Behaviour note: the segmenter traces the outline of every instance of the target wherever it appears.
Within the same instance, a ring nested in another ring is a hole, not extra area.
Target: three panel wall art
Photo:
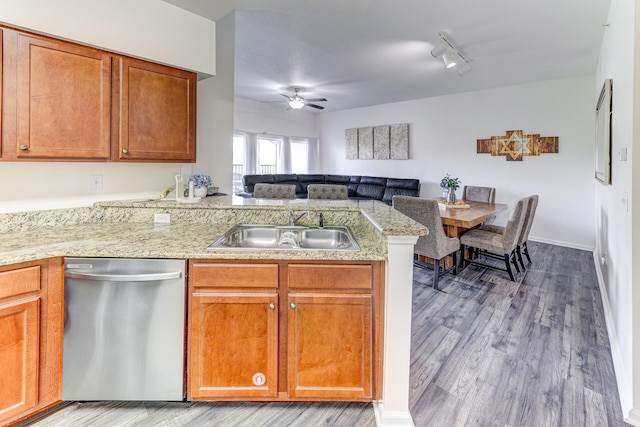
[[[397,124],[367,127],[346,129],[345,134],[345,149],[346,159],[381,159],[403,160],[409,158],[409,123]]]
[[[507,130],[504,136],[493,136],[489,139],[477,139],[477,153],[489,153],[493,156],[505,156],[507,161],[522,161],[524,156],[537,156],[544,153],[558,153],[558,136],[542,137],[538,134],[534,134],[524,135],[522,130]]]

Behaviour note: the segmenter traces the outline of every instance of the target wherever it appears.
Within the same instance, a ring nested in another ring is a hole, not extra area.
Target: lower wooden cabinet
[[[35,409],[37,403],[38,379],[39,327],[40,297],[33,297],[28,300],[11,302],[0,306],[0,359],[3,372],[0,390],[0,418],[10,418],[18,414]]]
[[[202,260],[189,263],[188,399],[215,400],[227,399],[282,400],[369,400],[379,398],[381,363],[381,288],[382,262],[359,263],[267,262],[227,262]]]
[[[20,420],[56,403],[61,400],[62,378],[63,311],[63,292],[62,259],[57,258],[0,267],[0,425]]]
[[[278,348],[277,329],[277,293],[212,293],[205,292],[194,295],[192,299],[190,331],[190,398],[242,397],[277,397],[277,352]]]
[[[336,295],[316,293],[312,294],[289,294],[290,307],[288,314],[288,393],[290,397],[354,398],[365,399],[372,397],[372,382],[373,378],[372,365],[372,295]]]

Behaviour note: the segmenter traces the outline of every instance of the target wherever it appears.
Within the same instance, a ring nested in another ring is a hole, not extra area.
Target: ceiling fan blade
[[[279,94],[284,97],[285,97],[290,100],[291,100],[291,97],[287,95],[283,94]]]
[[[318,109],[323,109],[326,107],[313,104],[307,103],[305,105],[309,107],[315,108]]]
[[[311,102],[325,102],[328,100],[324,98],[319,98],[309,99],[307,97],[306,101]]]

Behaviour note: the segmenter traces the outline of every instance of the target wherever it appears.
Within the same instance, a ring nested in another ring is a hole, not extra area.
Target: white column
[[[387,236],[388,258],[386,265],[385,287],[384,342],[383,357],[382,400],[374,402],[374,408],[377,426],[414,426],[413,420],[409,410],[409,387],[412,305],[413,271],[413,262],[414,246],[419,236]]]

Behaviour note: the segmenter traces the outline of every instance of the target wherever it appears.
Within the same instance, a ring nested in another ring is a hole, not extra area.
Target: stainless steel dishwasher
[[[63,400],[161,400],[178,401],[184,399],[184,394],[185,268],[185,260],[89,258],[65,258],[65,298],[63,384]]]

